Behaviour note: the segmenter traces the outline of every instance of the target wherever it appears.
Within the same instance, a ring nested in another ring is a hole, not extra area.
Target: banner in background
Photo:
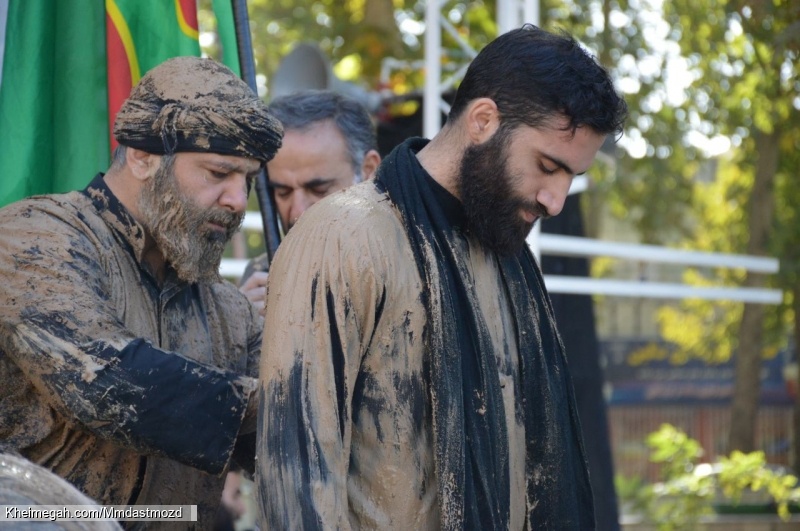
[[[675,347],[660,341],[634,340],[600,340],[600,352],[604,367],[606,386],[609,393],[607,398],[610,405],[643,405],[666,404],[701,405],[728,405],[732,399],[734,384],[735,360],[731,359],[723,363],[711,363],[697,359],[692,359],[680,364],[672,363],[670,355]],[[792,348],[786,348],[771,358],[763,360],[761,370],[760,404],[775,406],[790,406],[794,404],[794,398],[797,367],[792,358]]]

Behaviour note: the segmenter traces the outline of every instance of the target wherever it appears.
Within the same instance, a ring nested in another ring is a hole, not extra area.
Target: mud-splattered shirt
[[[102,504],[198,504],[200,528],[210,528],[225,479],[220,477],[231,457],[257,371],[263,321],[232,283],[186,284],[169,268],[162,286],[142,267],[143,231],[98,175],[84,191],[30,198],[0,209],[0,412],[0,451],[16,452],[64,477]],[[186,521],[173,528],[187,529]],[[152,523],[147,528],[170,526]]]
[[[400,215],[388,198],[368,182],[330,196],[307,211],[282,243],[271,267],[261,368],[262,394],[257,472],[261,526],[266,529],[439,529],[441,520],[433,453],[431,409],[423,380],[425,310],[421,301],[422,284]],[[494,345],[506,416],[509,455],[510,529],[523,529],[525,517],[525,435],[515,390],[519,386],[516,337],[508,301],[495,258],[466,236],[460,251]]]

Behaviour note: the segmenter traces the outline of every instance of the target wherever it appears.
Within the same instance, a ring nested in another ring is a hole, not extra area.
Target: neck
[[[454,196],[460,199],[457,186],[457,179],[464,145],[453,128],[446,125],[422,150],[417,153],[417,158],[422,166],[434,180]]]

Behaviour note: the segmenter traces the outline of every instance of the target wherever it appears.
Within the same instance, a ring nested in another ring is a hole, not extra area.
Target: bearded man
[[[183,56],[164,62],[143,77],[117,115],[113,132],[120,145],[106,174],[98,174],[83,191],[28,198],[0,209],[0,276],[5,280],[0,295],[0,451],[17,453],[66,479],[101,504],[198,505],[198,523],[148,522],[148,527],[211,528],[223,487],[223,473],[240,448],[246,468],[245,439],[250,435],[252,469],[258,358],[264,321],[235,286],[220,279],[217,271],[225,245],[242,221],[252,179],[279,148],[283,130],[256,95],[227,68],[211,60]]]
[[[524,239],[538,218],[559,214],[574,176],[587,170],[608,135],[620,133],[627,110],[606,72],[574,39],[527,26],[498,37],[476,56],[459,87],[445,127],[431,140],[411,139],[396,148],[379,166],[375,179],[325,199],[304,214],[280,246],[273,263],[266,308],[266,335],[261,362],[262,397],[257,454],[257,481],[262,528],[475,529],[587,530],[595,528],[592,497],[572,387],[564,353],[540,271]]]

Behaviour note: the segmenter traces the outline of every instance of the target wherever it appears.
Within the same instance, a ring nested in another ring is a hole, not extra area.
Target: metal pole
[[[239,60],[242,80],[243,79],[257,95],[255,69],[246,0],[232,0],[232,4]],[[278,228],[275,206],[268,187],[268,179],[265,166],[257,176],[255,182],[255,188],[262,218],[267,255],[270,263],[280,243],[280,232]]]
[[[426,17],[424,45],[425,67],[425,79],[423,105],[423,136],[432,139],[441,128],[441,58],[441,35],[440,16],[441,4],[440,0],[429,0],[426,5]]]
[[[522,23],[518,23],[517,26],[521,26],[524,23],[530,23],[540,27],[539,0],[522,0]],[[541,247],[540,240],[542,233],[540,221],[532,229],[527,238],[527,242],[537,261],[541,265]]]
[[[523,7],[523,23],[530,23],[539,26],[540,24],[540,8],[538,0],[524,0]]]
[[[519,21],[519,7],[518,0],[498,0],[496,4],[497,17],[498,35],[501,35],[520,26]]]

